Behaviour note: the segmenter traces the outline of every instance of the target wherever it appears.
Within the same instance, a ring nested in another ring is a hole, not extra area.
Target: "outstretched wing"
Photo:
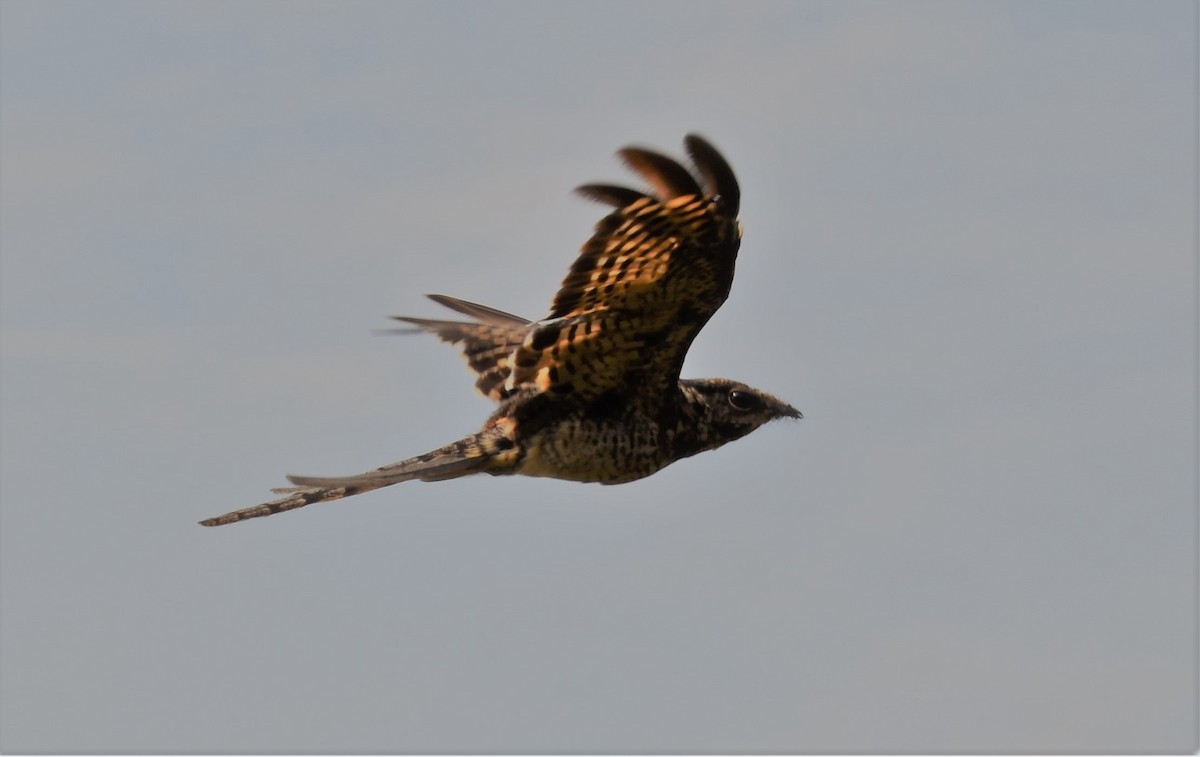
[[[570,270],[552,303],[550,317],[530,327],[512,356],[506,391],[533,384],[537,389],[589,399],[626,386],[674,386],[692,340],[729,295],[741,233],[736,218],[741,195],[731,167],[713,146],[697,135],[688,135],[684,141],[697,173],[693,173],[671,158],[640,148],[621,149],[619,156],[651,185],[653,194],[611,185],[585,185],[578,192],[618,208],[601,221]]]
[[[499,403],[512,394],[505,386],[510,373],[512,354],[524,341],[531,325],[528,320],[496,309],[446,296],[433,294],[427,297],[448,308],[472,318],[471,322],[449,321],[397,316],[393,318],[413,325],[424,331],[434,334],[442,341],[459,346],[470,368],[477,376],[476,387],[481,394]]]

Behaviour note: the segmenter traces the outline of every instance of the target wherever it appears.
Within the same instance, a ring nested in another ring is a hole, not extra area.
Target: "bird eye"
[[[730,405],[734,408],[740,411],[748,411],[753,409],[759,405],[758,398],[753,394],[749,392],[738,390],[734,390],[729,393],[728,398]]]

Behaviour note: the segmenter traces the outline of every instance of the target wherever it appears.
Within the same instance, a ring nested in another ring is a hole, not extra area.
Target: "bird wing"
[[[642,148],[625,148],[617,154],[652,186],[652,194],[613,185],[584,185],[579,193],[617,208],[597,224],[594,235],[586,242],[553,301],[549,317],[529,327],[509,360],[511,370],[504,388],[510,393],[528,385],[542,390],[591,400],[612,390],[632,386],[674,386],[692,340],[729,295],[741,233],[737,221],[740,193],[734,173],[719,152],[700,136],[688,135],[684,141],[697,173],[670,158]]]
[[[393,318],[413,325],[424,331],[434,334],[442,341],[459,347],[469,367],[478,376],[475,385],[480,393],[496,402],[501,402],[512,393],[504,386],[510,374],[512,353],[524,342],[531,322],[523,318],[486,306],[442,295],[427,295],[431,299],[474,320],[470,322],[439,320],[397,316]]]

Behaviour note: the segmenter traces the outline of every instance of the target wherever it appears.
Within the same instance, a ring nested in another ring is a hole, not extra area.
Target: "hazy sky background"
[[[1196,6],[1195,2],[481,3],[3,3],[0,7],[0,346],[3,350],[0,440],[0,750],[14,752],[1195,751],[1196,747]],[[732,376],[784,398],[807,415],[623,487],[487,477],[397,488],[214,531],[196,520],[266,499],[285,473],[350,474],[430,449],[476,429],[490,411],[454,352],[429,337],[377,337],[387,314],[441,315],[421,294],[439,291],[538,318],[602,209],[568,193],[584,181],[632,180],[611,154],[631,142],[677,154],[687,131],[704,133],[726,153],[742,181],[745,236],[732,296],[692,349],[685,376]]]

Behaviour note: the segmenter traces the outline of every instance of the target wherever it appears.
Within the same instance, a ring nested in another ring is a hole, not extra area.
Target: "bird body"
[[[409,480],[438,481],[478,473],[556,478],[616,485],[648,476],[673,462],[740,438],[773,419],[802,417],[798,411],[775,397],[729,379],[682,379],[678,376],[691,341],[729,294],[742,233],[736,218],[741,193],[731,169],[714,147],[696,135],[685,138],[699,176],[668,157],[641,148],[625,148],[619,155],[653,187],[654,195],[611,185],[586,185],[578,191],[617,209],[601,220],[566,277],[547,318],[534,322],[490,307],[436,294],[430,298],[471,320],[465,321],[396,317],[459,348],[476,376],[476,389],[499,404],[479,432],[425,454],[350,477],[288,476],[294,486],[275,490],[283,498],[201,521],[201,525],[216,526],[338,499]]]

